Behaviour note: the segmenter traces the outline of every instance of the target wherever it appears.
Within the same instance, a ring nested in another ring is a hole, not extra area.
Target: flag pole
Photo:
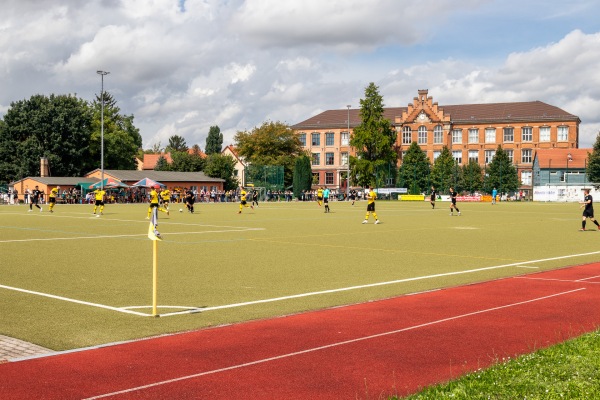
[[[158,276],[157,253],[157,246],[158,240],[153,240],[153,296],[153,301],[152,312],[154,317],[158,317],[157,308],[157,285]]]

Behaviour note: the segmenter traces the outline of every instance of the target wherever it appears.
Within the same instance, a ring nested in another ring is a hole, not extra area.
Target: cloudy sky
[[[171,135],[183,135],[188,145],[198,144],[204,150],[209,127],[217,124],[224,134],[224,145],[231,144],[236,131],[249,130],[269,120],[295,124],[327,109],[345,109],[347,103],[357,108],[369,81],[378,85],[386,106],[406,106],[420,89],[426,89],[440,105],[541,100],[581,117],[580,147],[592,147],[600,128],[600,0],[378,0],[3,0],[0,19],[0,118],[10,107],[11,102],[26,99],[35,94],[74,94],[90,102],[100,92],[101,82],[97,70],[109,71],[103,87],[115,97],[124,114],[133,114],[147,149],[159,143],[164,147]]]

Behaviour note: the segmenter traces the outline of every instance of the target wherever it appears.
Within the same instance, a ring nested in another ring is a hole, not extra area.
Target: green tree
[[[311,167],[311,159],[306,155],[302,155],[297,157],[295,161],[293,180],[293,193],[296,198],[300,198],[303,191],[310,191],[313,181],[313,177]]]
[[[597,135],[596,140],[593,147],[593,151],[588,154],[588,158],[587,162],[586,173],[590,182],[600,182],[600,131]],[[596,184],[598,185],[594,185],[597,190],[600,186],[600,184]]]
[[[499,145],[493,158],[487,168],[487,186],[490,188],[496,187],[499,193],[500,194],[512,192],[516,191],[520,185],[516,168],[509,159],[508,154],[504,151],[500,145]]]
[[[462,166],[462,178],[461,187],[471,193],[482,190],[483,180],[483,172],[481,166],[476,162],[474,160],[470,160],[469,163]]]
[[[429,178],[431,167],[429,160],[426,154],[416,142],[412,142],[403,159],[399,175],[399,181],[401,187],[409,188],[409,194],[418,194],[427,191],[430,183]]]
[[[106,169],[116,169],[131,170],[136,169],[137,165],[135,159],[138,151],[142,146],[142,139],[138,129],[133,125],[134,115],[121,115],[120,110],[114,97],[110,93],[103,91],[104,107],[104,165]],[[101,148],[101,135],[102,129],[101,122],[102,98],[97,96],[93,103],[94,117],[92,127],[91,146],[92,158],[95,160],[100,160]]]
[[[456,185],[455,181],[456,171],[455,161],[447,146],[444,146],[440,154],[434,162],[431,172],[431,185],[435,186],[440,193],[446,193],[450,187]]]
[[[48,158],[51,176],[81,176],[100,163],[90,153],[90,140],[92,129],[92,112],[87,102],[70,95],[53,95],[49,96],[35,95],[28,100],[13,102],[7,111],[0,126],[0,181],[7,183],[27,176],[40,176],[40,158],[44,157]]]
[[[169,138],[169,143],[166,149],[167,152],[186,152],[188,149],[185,139],[181,136],[177,135],[174,135]]]
[[[395,167],[397,160],[397,153],[394,147],[396,139],[396,132],[391,125],[390,121],[384,118],[384,108],[383,99],[374,83],[370,83],[365,90],[365,98],[360,100],[361,108],[360,112],[361,123],[354,128],[350,143],[357,151],[356,157],[350,157],[351,175],[351,183],[366,186],[372,185],[381,186],[395,175]]]
[[[208,177],[225,179],[224,186],[224,190],[231,190],[236,189],[239,184],[234,175],[236,161],[229,155],[224,155],[220,153],[213,153],[207,157],[206,164],[204,171]]]
[[[196,172],[203,171],[205,167],[206,161],[202,157],[200,153],[189,153],[186,151],[174,151],[170,153],[171,155],[172,162],[169,167],[171,171],[190,172]]]
[[[247,163],[251,164],[267,166],[284,166],[284,183],[286,187],[292,184],[293,178],[293,169],[296,157],[303,154],[302,146],[298,138],[289,126],[280,122],[265,122],[259,127],[255,128],[251,131],[240,131],[236,133],[234,140],[239,155],[245,159]]]
[[[208,155],[217,153],[221,153],[222,149],[223,139],[223,135],[220,130],[219,126],[211,126],[206,140],[205,153]]]
[[[165,155],[160,155],[158,159],[154,168],[155,171],[170,171],[171,169],[169,164],[167,160],[164,156]]]

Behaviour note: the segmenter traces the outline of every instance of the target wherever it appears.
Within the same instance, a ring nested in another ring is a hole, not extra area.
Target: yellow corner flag
[[[151,219],[148,231],[148,238],[152,240],[162,240],[162,237],[160,233],[157,229],[158,221],[158,209],[155,207],[153,210]]]

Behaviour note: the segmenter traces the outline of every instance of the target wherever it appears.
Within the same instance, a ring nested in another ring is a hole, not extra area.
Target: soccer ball
[[[181,207],[179,210],[180,213],[184,211],[183,210]]]
[[[100,216],[101,215],[96,215],[96,218],[99,218]]]

